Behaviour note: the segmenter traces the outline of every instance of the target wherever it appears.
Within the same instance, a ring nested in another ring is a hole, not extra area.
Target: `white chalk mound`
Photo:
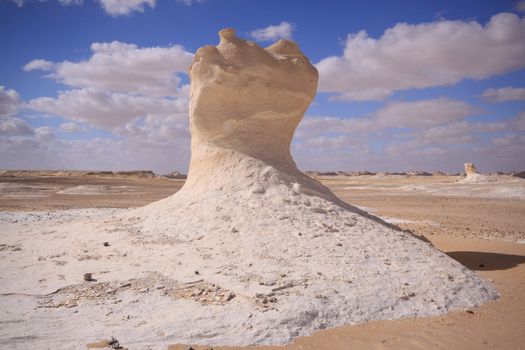
[[[492,179],[487,176],[478,173],[477,169],[473,163],[465,163],[464,165],[466,176],[465,178],[458,181],[458,183],[467,184],[482,184],[497,181],[494,179]]]
[[[380,319],[392,319],[443,314],[452,309],[476,306],[499,296],[494,288],[474,273],[425,242],[341,201],[324,186],[299,172],[290,154],[290,144],[295,130],[316,92],[318,73],[294,42],[282,40],[264,49],[254,43],[238,39],[231,28],[220,31],[220,45],[199,48],[190,71],[191,83],[190,123],[192,138],[192,157],[187,181],[183,188],[173,196],[129,212],[121,222],[138,240],[171,246],[172,261],[184,261],[170,271],[170,278],[181,281],[193,276],[229,292],[228,297],[215,304],[197,295],[192,299],[180,300],[169,325],[172,342],[235,345],[288,343],[298,336],[310,334],[319,329]]]

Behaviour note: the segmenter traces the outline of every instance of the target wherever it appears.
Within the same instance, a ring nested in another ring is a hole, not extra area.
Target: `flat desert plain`
[[[501,295],[500,299],[485,304],[478,308],[455,311],[443,316],[392,321],[376,321],[361,325],[325,329],[307,337],[299,337],[290,345],[252,347],[248,349],[523,349],[525,342],[525,180],[508,176],[491,176],[483,183],[462,183],[460,176],[437,176],[372,175],[368,176],[322,176],[317,178],[343,200],[406,230],[430,240],[436,247],[493,283]],[[51,211],[58,216],[64,210],[89,208],[119,208],[138,207],[171,195],[180,189],[185,180],[93,174],[89,175],[85,172],[3,172],[0,176],[0,212],[5,223],[17,220],[17,213],[30,212],[38,216]],[[25,303],[23,297],[10,299],[17,286],[10,285],[7,275],[19,271],[22,275],[28,263],[17,258],[29,239],[21,229],[19,236],[6,242],[0,241],[0,265],[4,266],[0,281],[0,300],[4,306],[12,302]],[[19,330],[15,324],[24,322],[23,317],[15,314],[16,307],[1,310],[0,349],[28,349],[24,344],[31,340],[31,329]],[[68,262],[66,254],[60,257],[45,257],[38,262],[49,265],[47,270],[51,275],[54,269],[63,267]],[[168,349],[211,349],[213,347],[189,344],[171,344]],[[124,328],[129,321],[129,332],[140,331],[140,324],[132,324],[134,320],[120,320]],[[103,339],[95,337],[85,346],[93,348],[103,346]],[[60,285],[50,275],[47,282],[43,277],[39,284]],[[212,346],[216,349],[244,349],[240,347]],[[59,336],[61,332],[46,324],[50,331]],[[121,338],[120,345],[126,348],[126,340]]]

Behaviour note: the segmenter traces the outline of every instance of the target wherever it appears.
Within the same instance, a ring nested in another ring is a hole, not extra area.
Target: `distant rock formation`
[[[408,175],[407,174],[406,172],[387,172],[384,174],[389,175],[404,176]]]
[[[475,167],[473,163],[466,163],[464,164],[466,176],[464,179],[458,181],[459,183],[468,184],[481,184],[490,182],[494,182],[494,179],[489,177],[485,175],[479,174],[476,167]]]
[[[512,174],[513,177],[524,178],[525,180],[525,171],[520,171],[522,172],[517,172]]]
[[[465,171],[467,178],[472,176],[478,174],[477,170],[473,163],[465,163],[464,165]]]
[[[115,174],[123,176],[135,177],[144,178],[152,178],[156,177],[155,173],[153,171],[149,170],[137,170],[133,171],[119,171],[115,172]]]
[[[174,171],[169,174],[165,175],[165,177],[173,179],[186,179],[187,177],[187,175],[185,174],[183,174],[177,171]]]
[[[409,176],[432,176],[432,174],[424,171],[411,171],[406,174]]]

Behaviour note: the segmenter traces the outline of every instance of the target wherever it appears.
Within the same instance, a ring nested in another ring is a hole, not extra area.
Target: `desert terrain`
[[[431,241],[433,245],[493,284],[501,295],[500,299],[486,303],[480,307],[454,311],[443,316],[391,321],[376,321],[354,326],[345,326],[319,331],[310,336],[298,338],[286,347],[264,346],[254,348],[269,349],[424,349],[428,348],[445,349],[520,349],[524,344],[525,304],[525,180],[509,176],[491,176],[489,182],[470,184],[461,183],[462,176],[442,176],[368,175],[364,176],[321,176],[317,178],[342,199],[393,224]],[[121,208],[138,207],[171,195],[183,186],[184,180],[132,175],[123,176],[81,172],[4,172],[0,177],[0,209],[4,226],[18,220],[17,214],[30,212],[44,221],[46,215],[62,215],[66,221],[71,209],[94,208]],[[4,309],[0,334],[0,348],[25,349],[28,341],[37,337],[41,330],[16,327],[25,317],[29,317],[34,306],[30,296],[15,297],[18,307],[13,307],[13,294],[20,293],[29,285],[37,282],[43,291],[52,291],[73,274],[80,282],[83,272],[92,271],[101,282],[114,280],[126,272],[105,271],[103,260],[120,254],[118,241],[105,248],[99,241],[95,249],[92,244],[82,255],[69,254],[70,245],[83,240],[72,232],[70,237],[62,237],[59,249],[65,251],[54,256],[18,258],[26,248],[28,239],[35,239],[34,235],[25,237],[22,229],[18,237],[3,237],[0,254],[2,269],[0,299]],[[136,316],[121,320],[123,332],[100,337],[100,330],[94,331],[91,347],[104,346],[103,340],[115,336],[126,348],[125,328],[132,332],[140,332],[141,324],[133,321]],[[24,274],[25,267],[35,264],[46,265],[42,271],[50,276],[27,276],[21,279],[28,285],[10,286],[10,273]],[[166,341],[168,349],[209,349],[210,347],[191,344],[174,344]],[[137,282],[132,288],[154,288],[147,280]],[[170,254],[168,248],[158,247],[158,255]],[[77,305],[73,303],[62,312],[75,312]],[[213,349],[241,349],[241,347],[219,347],[213,345]],[[153,269],[154,264],[144,263],[143,270]],[[53,322],[47,322],[47,332],[53,332]],[[81,215],[101,215],[90,211]],[[105,317],[111,319],[113,311],[109,311]],[[147,348],[147,338],[140,348]],[[72,266],[67,272],[61,272],[67,266]],[[156,336],[162,338],[160,331]]]

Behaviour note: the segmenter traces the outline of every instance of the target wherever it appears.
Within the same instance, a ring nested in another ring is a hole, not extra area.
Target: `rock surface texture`
[[[187,343],[242,345],[251,344],[282,344],[319,329],[374,320],[443,314],[452,309],[471,307],[499,297],[493,287],[475,274],[422,240],[387,224],[379,219],[341,201],[325,187],[297,169],[290,154],[290,145],[294,132],[316,91],[318,73],[294,42],[282,40],[264,49],[254,43],[237,38],[232,28],[220,31],[220,45],[199,48],[190,69],[191,83],[190,121],[192,138],[192,157],[187,183],[176,195],[128,213],[126,221],[139,240],[173,245],[173,259],[184,261],[169,277],[179,280],[196,270],[203,279],[233,293],[235,297],[219,306],[191,305],[191,313],[181,312],[173,326],[177,341]]]

